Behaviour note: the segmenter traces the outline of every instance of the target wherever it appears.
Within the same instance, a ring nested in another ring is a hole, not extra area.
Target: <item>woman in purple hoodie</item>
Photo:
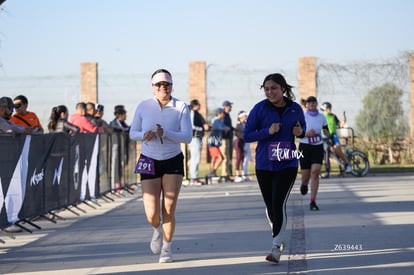
[[[290,192],[294,184],[298,170],[298,160],[302,154],[296,149],[295,140],[296,137],[300,138],[304,136],[306,127],[303,110],[301,106],[293,100],[295,99],[292,90],[292,86],[288,84],[283,76],[277,72],[266,76],[261,87],[264,90],[266,98],[256,104],[250,112],[244,130],[244,138],[245,142],[257,142],[256,153],[256,174],[258,182],[266,208],[266,214],[272,229],[273,238],[271,251],[266,258],[266,260],[274,263],[279,263],[284,246],[283,240],[287,221],[286,210],[286,203]]]

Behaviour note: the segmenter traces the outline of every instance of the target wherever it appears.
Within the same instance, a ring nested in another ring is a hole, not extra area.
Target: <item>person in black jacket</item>
[[[222,137],[224,142],[224,163],[222,176],[228,181],[230,181],[232,176],[233,176],[233,167],[232,163],[233,157],[233,144],[234,132],[235,128],[232,125],[232,120],[230,116],[230,111],[231,113],[233,103],[227,100],[225,100],[222,105],[224,110],[224,125],[229,128],[229,131],[225,132]]]
[[[199,163],[201,158],[202,144],[202,139],[204,135],[205,130],[210,129],[204,118],[199,112],[201,106],[200,102],[196,99],[195,99],[190,102],[190,111],[191,109],[190,115],[192,123],[192,140],[189,145],[190,151],[190,168],[189,172],[190,178],[190,184],[193,185],[203,185],[199,180]]]
[[[114,112],[115,118],[108,125],[114,129],[114,132],[120,133],[124,132],[128,133],[130,128],[130,127],[126,122],[127,112],[125,109],[124,105],[116,105],[114,108]]]

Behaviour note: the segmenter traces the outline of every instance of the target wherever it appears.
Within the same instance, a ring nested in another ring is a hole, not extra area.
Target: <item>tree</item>
[[[408,134],[409,125],[403,111],[402,104],[402,99],[403,91],[394,85],[392,84],[384,84],[383,86],[372,89],[364,99],[363,102],[364,109],[359,113],[356,119],[358,132],[362,133],[365,136],[376,138],[388,138],[395,139],[399,137],[404,137]]]
[[[388,83],[380,87],[373,88],[363,100],[363,110],[357,115],[356,119],[357,129],[363,136],[368,137],[371,144],[376,144],[385,145],[391,162],[393,162],[392,155],[392,148],[396,141],[407,136],[409,129],[408,121],[403,111],[402,99],[403,91],[393,84]]]

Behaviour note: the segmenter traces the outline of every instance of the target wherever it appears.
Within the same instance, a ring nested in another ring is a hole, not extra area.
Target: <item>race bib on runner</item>
[[[316,144],[321,142],[322,140],[322,136],[320,134],[316,134],[316,135],[312,137],[308,137],[308,143],[311,144]]]
[[[135,173],[140,174],[146,174],[155,175],[155,172],[154,159],[141,155],[136,165],[135,169]]]
[[[273,142],[269,143],[268,150],[268,156],[269,160],[274,161],[286,161],[291,160],[296,157],[296,150],[292,150],[291,142],[286,142],[280,141],[282,142]]]

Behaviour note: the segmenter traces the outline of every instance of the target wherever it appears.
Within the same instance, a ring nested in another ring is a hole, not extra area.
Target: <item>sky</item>
[[[188,73],[188,62],[193,61],[205,61],[209,64],[220,64],[225,66],[240,65],[251,67],[270,67],[289,68],[297,66],[299,57],[312,56],[338,62],[350,62],[361,59],[374,60],[397,55],[402,52],[414,50],[414,1],[400,0],[253,0],[211,0],[207,1],[187,0],[163,0],[155,1],[133,0],[7,0],[0,7],[0,76],[45,76],[79,74],[81,62],[98,62],[100,73],[116,74],[133,72],[151,74],[155,69],[163,67],[173,72]]]

